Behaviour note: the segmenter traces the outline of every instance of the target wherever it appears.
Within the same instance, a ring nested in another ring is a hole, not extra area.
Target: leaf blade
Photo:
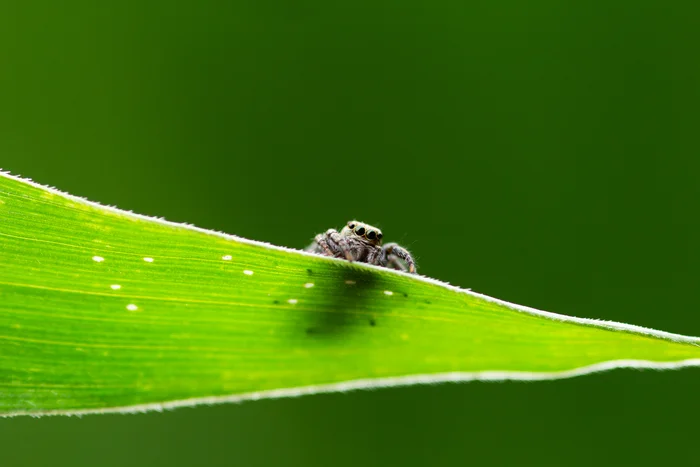
[[[0,250],[4,256],[0,277],[0,414],[84,413],[93,411],[138,410],[197,403],[426,382],[480,379],[543,379],[572,376],[615,367],[673,368],[700,364],[698,339],[631,326],[565,317],[513,305],[429,280],[391,271],[324,258],[198,229],[159,221],[100,206],[6,175],[0,177]]]

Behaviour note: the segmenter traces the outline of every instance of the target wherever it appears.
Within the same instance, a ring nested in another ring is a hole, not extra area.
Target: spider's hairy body
[[[314,241],[306,250],[324,255],[347,259],[349,261],[356,261],[416,273],[415,262],[409,252],[404,248],[395,243],[382,245],[383,233],[377,228],[359,221],[351,221],[339,232],[334,229],[330,229],[323,233],[316,235]]]

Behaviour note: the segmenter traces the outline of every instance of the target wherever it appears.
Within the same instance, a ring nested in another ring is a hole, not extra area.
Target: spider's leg
[[[415,261],[413,259],[410,253],[404,248],[394,243],[386,244],[382,249],[382,256],[384,257],[383,261],[387,264],[392,260],[392,257],[397,257],[402,260],[405,261],[408,266],[409,273],[416,273]]]
[[[313,250],[309,250],[315,252],[324,254],[328,256],[336,256],[332,248],[327,239],[327,234],[319,234],[315,237],[314,242],[308,249],[314,248]],[[321,247],[319,252],[319,248],[314,247]]]
[[[395,269],[402,271],[406,271],[407,269],[406,265],[399,260],[398,257],[392,254],[388,258],[388,265]]]
[[[329,245],[333,244],[335,246],[338,253],[342,253],[348,261],[353,262],[354,260],[351,249],[346,239],[339,234],[335,229],[330,229],[324,234],[329,241],[328,242]]]

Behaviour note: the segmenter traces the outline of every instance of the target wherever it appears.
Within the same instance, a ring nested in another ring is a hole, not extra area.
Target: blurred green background
[[[517,303],[571,315],[622,321],[684,334],[700,335],[698,219],[699,183],[700,34],[698,2],[518,2],[325,2],[317,1],[211,1],[50,1],[4,2],[0,9],[0,167],[105,204],[291,247],[304,247],[316,233],[355,218],[381,226],[388,241],[399,241],[416,253],[420,273]],[[4,466],[238,465],[243,466],[528,465],[555,466],[691,464],[697,453],[700,370],[665,372],[619,371],[558,382],[453,384],[272,400],[147,414],[0,420],[0,463]]]

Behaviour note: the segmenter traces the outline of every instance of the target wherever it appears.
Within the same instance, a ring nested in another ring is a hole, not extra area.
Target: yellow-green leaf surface
[[[101,206],[3,174],[0,179],[0,414],[30,414],[135,411],[210,402],[284,396],[345,389],[473,379],[553,379],[618,367],[672,368],[700,364],[700,349],[696,339],[627,325],[570,318],[505,303],[429,279],[365,265],[322,257],[147,218]]]

